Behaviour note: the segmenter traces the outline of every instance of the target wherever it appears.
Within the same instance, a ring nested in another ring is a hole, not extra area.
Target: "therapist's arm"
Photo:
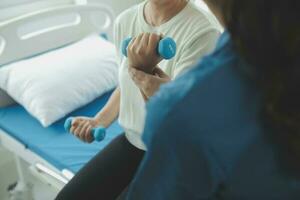
[[[131,78],[139,88],[146,101],[158,91],[161,85],[167,83],[171,81],[171,78],[166,74],[158,67],[156,67],[153,72],[153,76],[152,74],[148,74],[140,70],[138,70],[134,68],[129,68],[129,74],[131,77]]]

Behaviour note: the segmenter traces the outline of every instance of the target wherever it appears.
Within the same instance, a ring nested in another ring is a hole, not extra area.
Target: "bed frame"
[[[47,9],[37,11],[21,16],[0,23],[0,68],[7,64],[52,50],[77,41],[93,33],[103,34],[107,35],[109,40],[112,40],[113,24],[115,16],[110,8],[104,5],[98,4],[79,4],[73,5],[59,6]],[[14,154],[18,175],[18,183],[11,195],[16,199],[33,199],[32,183],[27,177],[33,177],[51,188],[53,191],[57,192],[75,175],[67,170],[60,171],[42,158],[31,151],[22,144],[0,129],[0,155],[3,149],[10,151]],[[0,107],[6,106],[13,102],[4,92],[0,90]]]
[[[92,33],[107,33],[110,39],[111,39],[113,28],[112,24],[114,19],[114,15],[110,8],[103,5],[95,4],[89,4],[85,5],[69,5],[56,7],[31,13],[0,23],[0,65],[1,65],[28,57],[34,55],[60,47],[78,40]],[[51,23],[51,27],[44,27],[45,22]],[[97,15],[99,16],[100,13],[101,21],[97,21]],[[37,29],[32,32],[31,33],[30,28]],[[66,22],[62,22],[65,18]]]

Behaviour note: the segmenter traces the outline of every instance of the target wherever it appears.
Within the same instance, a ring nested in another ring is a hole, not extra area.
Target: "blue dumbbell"
[[[103,127],[99,127],[92,129],[92,134],[93,136],[96,141],[102,141],[105,137],[106,133],[106,129]],[[64,127],[67,132],[70,132],[70,129],[72,125],[72,122],[73,118],[71,117],[67,119],[64,124]]]
[[[168,37],[161,39],[157,48],[157,53],[163,58],[167,60],[168,60],[174,57],[176,53],[176,49],[177,49],[176,43],[172,38]],[[127,39],[123,41],[121,49],[122,50],[122,54],[127,57],[127,48],[129,44],[132,39],[133,38],[127,38]]]

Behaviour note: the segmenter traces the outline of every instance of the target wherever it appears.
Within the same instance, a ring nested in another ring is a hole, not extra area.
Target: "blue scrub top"
[[[288,176],[279,165],[276,148],[267,138],[261,116],[261,97],[260,90],[247,71],[247,66],[234,50],[229,34],[225,32],[220,39],[214,52],[202,60],[193,70],[189,71],[172,83],[165,85],[148,104],[148,114],[143,139],[149,149],[128,191],[127,200],[202,200],[206,199],[245,200],[300,200],[300,180],[292,176]]]

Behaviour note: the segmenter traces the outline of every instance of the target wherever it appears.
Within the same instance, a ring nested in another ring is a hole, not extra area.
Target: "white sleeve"
[[[195,37],[195,40],[184,46],[182,53],[176,62],[172,77],[172,79],[174,79],[183,72],[191,68],[196,64],[199,59],[213,51],[214,48],[221,33],[217,30],[213,30],[211,31],[206,33],[199,36]]]

